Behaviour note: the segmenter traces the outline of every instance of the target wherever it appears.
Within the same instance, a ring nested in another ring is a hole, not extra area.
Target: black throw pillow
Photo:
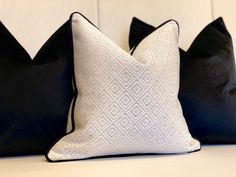
[[[36,55],[33,60],[26,51],[10,33],[4,25],[0,22],[0,156],[28,155],[37,154],[42,154],[61,137],[66,133],[67,118],[69,109],[74,93],[72,85],[73,63],[73,48],[71,26],[70,20],[64,24],[49,38]]]
[[[180,49],[181,62],[180,79],[180,85],[179,98],[183,109],[184,115],[188,124],[191,134],[205,144],[218,144],[222,143],[227,144],[236,143],[236,73],[233,48],[232,40],[222,18],[220,17],[205,27],[195,39],[187,51]],[[154,26],[148,25],[134,17],[130,29],[130,33],[129,40],[130,48],[134,48],[146,36],[156,29]]]

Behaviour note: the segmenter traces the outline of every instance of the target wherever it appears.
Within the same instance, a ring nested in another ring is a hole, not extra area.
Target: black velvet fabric
[[[198,139],[204,144],[218,144],[222,143],[227,144],[236,143],[236,74],[234,57],[232,40],[222,18],[218,18],[203,29],[195,39],[187,51],[180,49],[181,62],[180,79],[180,86],[179,97],[183,110],[183,112],[192,135]],[[152,32],[155,28],[135,18],[134,18],[131,24],[130,31],[130,48],[135,47],[140,41],[145,36]]]
[[[45,153],[47,149],[66,133],[67,118],[69,109],[74,93],[72,85],[73,63],[73,48],[71,26],[70,20],[68,21],[58,29],[47,41],[32,60],[29,55],[25,50],[10,33],[4,25],[0,22],[0,156],[30,155],[35,154],[41,154]]]

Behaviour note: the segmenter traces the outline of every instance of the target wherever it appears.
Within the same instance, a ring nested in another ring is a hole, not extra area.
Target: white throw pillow
[[[85,18],[79,13],[72,14],[72,26],[74,49],[74,63],[76,87],[78,91],[78,95],[73,110],[74,127],[72,132],[65,136],[54,145],[47,155],[48,161],[58,161],[82,159],[99,156],[139,153],[178,153],[195,151],[200,149],[200,145],[198,141],[192,138],[187,127],[178,98],[179,82],[179,62],[178,37],[178,26],[176,22],[172,20],[165,23],[144,39],[133,51],[133,56],[123,50],[115,44],[103,34]]]

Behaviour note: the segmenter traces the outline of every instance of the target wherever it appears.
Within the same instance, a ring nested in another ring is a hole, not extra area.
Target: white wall
[[[93,22],[97,25],[97,0],[0,0],[0,19],[3,23],[13,35],[28,52],[33,58],[39,49],[52,34],[65,22],[66,22],[72,12],[79,11],[89,18]]]
[[[154,25],[157,25],[168,19],[173,18],[179,22],[181,30],[180,35],[180,46],[186,50],[200,30],[214,19],[220,16],[224,17],[227,26],[235,41],[236,41],[236,15],[235,10],[236,4],[236,0],[0,0],[0,19],[10,31],[28,52],[33,57],[39,49],[52,33],[57,30],[59,26],[65,22],[73,11],[79,11],[89,18],[94,23],[109,37],[124,49],[128,50],[128,37],[129,27],[132,17],[135,16],[144,20]]]

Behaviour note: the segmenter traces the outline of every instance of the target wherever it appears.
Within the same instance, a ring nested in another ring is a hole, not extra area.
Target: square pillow
[[[73,67],[73,45],[70,19],[56,31],[46,42],[38,52],[36,56],[32,60],[26,51],[10,33],[4,25],[0,22],[0,156],[26,155],[39,154],[43,154],[60,138],[66,133],[66,128],[68,112],[74,93],[72,85]]]
[[[235,61],[232,40],[222,18],[220,17],[205,27],[195,39],[187,51],[180,49],[181,60],[180,87],[179,98],[182,105],[184,115],[190,130],[191,134],[205,144],[213,144],[226,143],[224,144],[236,143],[236,78]],[[147,24],[136,18],[134,18],[131,25],[129,43],[131,49],[135,46],[146,36],[155,31],[155,27]]]
[[[78,13],[72,14],[72,28],[74,48],[74,56],[75,84],[78,92],[78,96],[74,103],[73,114],[73,131],[64,137],[55,144],[46,156],[49,161],[59,161],[81,159],[93,157],[123,154],[152,153],[178,153],[195,151],[200,149],[200,145],[198,141],[192,138],[188,130],[177,95],[179,87],[179,62],[178,39],[178,26],[176,22],[172,20],[165,23],[146,38],[139,44],[133,52],[133,56],[126,52],[116,45],[102,33],[84,17]]]

